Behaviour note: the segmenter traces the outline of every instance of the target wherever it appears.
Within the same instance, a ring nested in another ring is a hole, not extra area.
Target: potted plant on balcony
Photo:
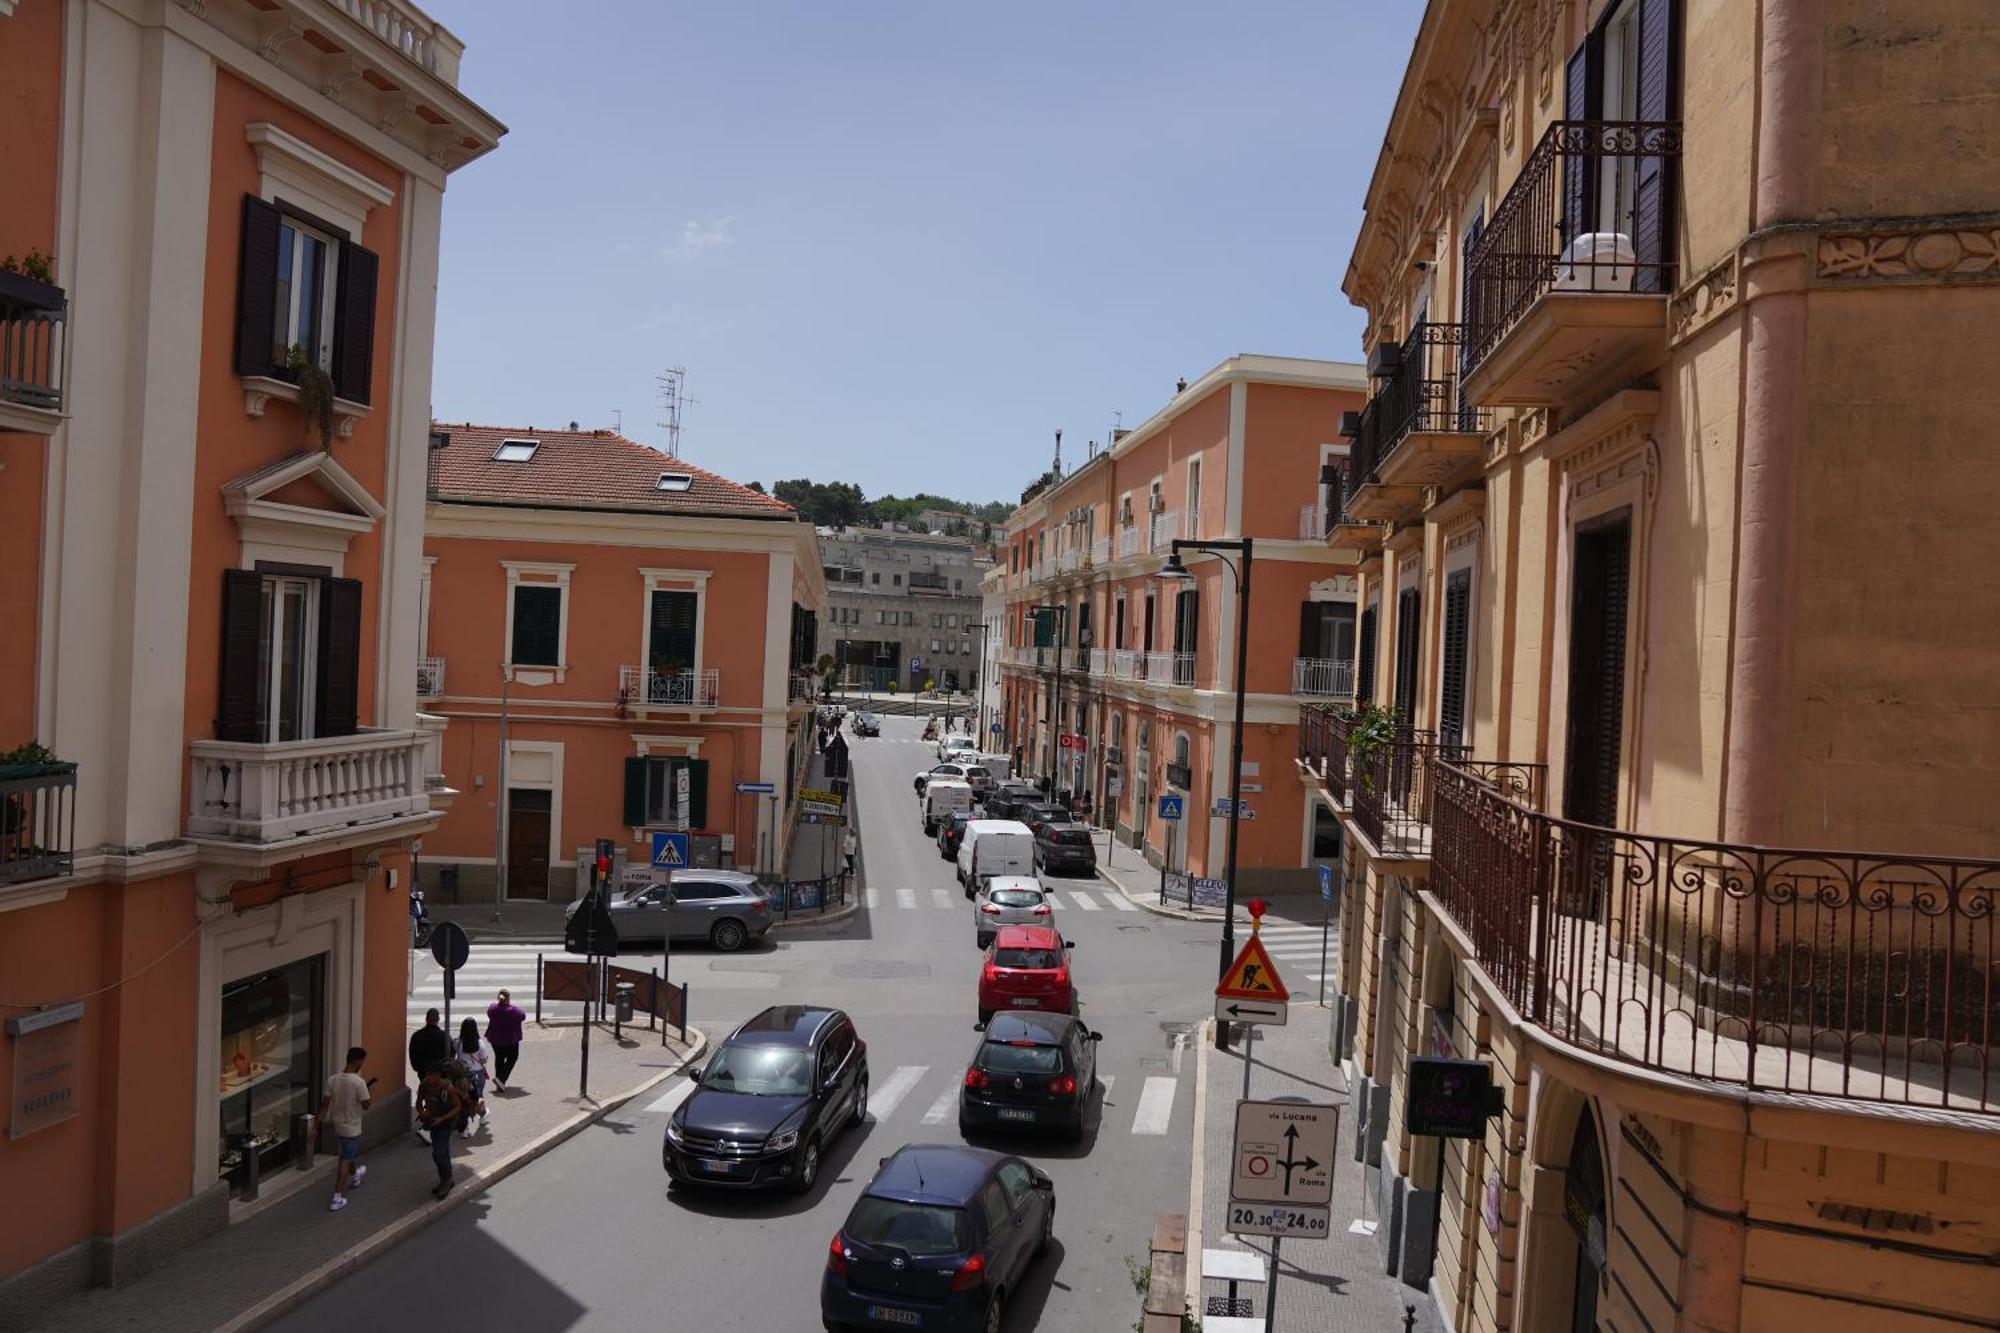
[[[1392,743],[1400,726],[1398,714],[1390,707],[1369,703],[1357,705],[1345,715],[1348,722],[1347,747],[1351,773],[1356,781],[1373,795],[1375,789],[1372,762],[1374,756]]]
[[[31,250],[23,257],[8,255],[0,259],[0,302],[43,311],[61,311],[65,305],[65,293],[53,281],[53,261],[47,254]]]
[[[335,388],[330,375],[307,357],[304,348],[295,344],[288,348],[285,369],[287,375],[299,388],[299,406],[309,428],[317,432],[322,449],[329,449],[336,425],[334,409]]]
[[[36,741],[31,740],[8,751],[0,752],[0,783],[73,774],[77,765],[60,760],[52,750]],[[35,850],[23,846],[24,830],[28,827],[33,803],[32,789],[0,796],[0,863],[22,858]]]

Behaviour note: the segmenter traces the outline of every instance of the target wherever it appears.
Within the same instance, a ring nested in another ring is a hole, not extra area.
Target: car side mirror
[[[1073,950],[1076,946],[1074,941],[1065,941],[1063,947],[1066,949]]]
[[[1039,1191],[1048,1191],[1053,1189],[1053,1179],[1045,1175],[1037,1174],[1032,1179],[1032,1187]]]
[[[1101,1042],[1104,1038],[1102,1033],[1094,1030],[1087,1032],[1088,1041],[1096,1042]]]
[[[699,1086],[702,1080],[702,1071],[698,1070],[690,1070],[687,1076],[688,1082],[694,1086]]]

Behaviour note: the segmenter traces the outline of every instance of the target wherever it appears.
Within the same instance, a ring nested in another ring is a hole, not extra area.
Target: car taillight
[[[985,1089],[989,1084],[989,1077],[984,1071],[976,1067],[968,1068],[964,1080],[964,1087],[970,1089]]]
[[[843,1235],[837,1231],[830,1241],[827,1263],[827,1270],[835,1275],[845,1277],[847,1273],[847,1260],[844,1250]]]
[[[1071,1075],[1065,1074],[1051,1078],[1049,1085],[1049,1091],[1053,1094],[1061,1096],[1070,1096],[1074,1095],[1077,1085],[1075,1078]]]
[[[976,1289],[983,1284],[986,1266],[985,1257],[980,1254],[973,1254],[954,1276],[951,1289],[955,1292],[962,1292]]]
[[[1041,904],[1033,908],[1033,914],[1038,915],[1051,915],[1051,908],[1046,904]]]
[[[998,915],[1001,909],[991,903],[982,905],[981,909],[982,913]]]

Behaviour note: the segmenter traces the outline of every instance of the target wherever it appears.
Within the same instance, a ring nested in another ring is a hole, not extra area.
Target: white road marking
[[[897,905],[899,909],[914,909],[916,905],[916,895],[914,889],[896,889]]]
[[[1112,1105],[1111,1096],[1117,1077],[1116,1075],[1099,1075],[1098,1080],[1101,1090],[1101,1099],[1104,1106]]]
[[[1100,904],[1091,895],[1079,890],[1072,890],[1071,895],[1075,900],[1078,907],[1087,911],[1096,911],[1101,910]]]
[[[1140,909],[1116,889],[1108,889],[1103,891],[1103,895],[1113,908],[1122,911],[1136,911]]]
[[[898,1067],[882,1085],[870,1093],[870,1112],[878,1122],[886,1119],[910,1093],[928,1070],[929,1066],[906,1066]]]
[[[871,910],[878,909],[880,904],[880,892],[878,888],[870,886],[865,891],[865,903],[867,908]]]
[[[1152,1076],[1146,1079],[1132,1126],[1131,1134],[1160,1136],[1166,1133],[1170,1122],[1177,1081],[1171,1077]]]
[[[922,1124],[938,1124],[944,1122],[953,1110],[958,1099],[958,1089],[948,1087],[925,1112],[921,1118]]]
[[[954,907],[947,891],[941,888],[932,888],[931,894],[933,905],[937,910],[950,910]]]
[[[682,1078],[672,1086],[661,1096],[643,1108],[644,1113],[672,1113],[691,1093],[695,1085]]]
[[[1175,1034],[1170,1060],[1170,1070],[1176,1077],[1180,1074],[1187,1036],[1185,1032]]]

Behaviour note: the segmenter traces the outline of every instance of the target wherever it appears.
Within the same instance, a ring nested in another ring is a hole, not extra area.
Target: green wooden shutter
[[[259,705],[261,680],[262,603],[263,579],[256,571],[225,569],[221,598],[221,641],[217,715],[214,724],[215,738],[226,741],[259,742],[266,740]]]
[[[315,735],[323,737],[353,735],[358,728],[358,702],[362,600],[362,586],[359,581],[341,578],[321,579],[318,678],[316,697]]]
[[[650,597],[651,634],[648,666],[655,671],[685,671],[693,668],[695,659],[698,595],[692,591],[670,590],[655,590]]]
[[[647,822],[645,809],[647,762],[644,758],[632,757],[624,759],[623,798],[623,822],[629,826],[641,826]]]
[[[708,817],[708,795],[709,761],[701,759],[689,759],[684,761],[689,773],[688,827],[693,830],[706,829]]]

